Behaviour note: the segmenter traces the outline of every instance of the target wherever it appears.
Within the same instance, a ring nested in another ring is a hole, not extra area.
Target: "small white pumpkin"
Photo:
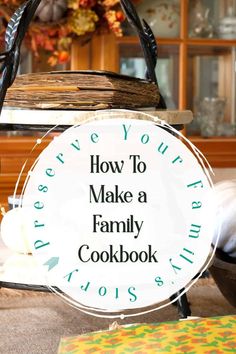
[[[30,284],[45,285],[47,284],[47,277],[46,279],[47,271],[47,267],[38,264],[37,260],[31,255],[26,255],[14,253],[3,263],[2,269],[1,280],[16,283]]]
[[[20,207],[12,209],[5,214],[2,220],[1,225],[1,236],[3,241],[7,247],[13,251],[26,254],[31,253],[31,250],[28,239],[27,223],[26,222],[29,213],[28,209]]]
[[[52,22],[60,20],[63,16],[67,9],[67,0],[42,0],[37,9],[35,15],[40,21],[45,22]]]
[[[219,238],[217,248],[219,248],[232,257],[236,257],[236,180],[226,180],[215,184],[215,191],[217,212],[215,233],[213,243],[215,243],[219,235]]]

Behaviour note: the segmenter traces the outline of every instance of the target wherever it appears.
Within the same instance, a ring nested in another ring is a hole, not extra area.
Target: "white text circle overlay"
[[[72,127],[54,139],[42,153],[31,172],[24,192],[23,206],[30,210],[28,214],[27,225],[32,253],[46,269],[48,285],[55,286],[72,302],[85,309],[114,312],[138,309],[164,301],[187,285],[202,269],[209,255],[214,227],[214,207],[211,182],[205,170],[197,158],[181,140],[160,125],[144,120],[124,119],[121,112],[118,119],[103,119]]]

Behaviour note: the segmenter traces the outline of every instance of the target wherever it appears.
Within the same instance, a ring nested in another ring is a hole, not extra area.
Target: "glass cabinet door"
[[[204,38],[232,39],[236,39],[236,0],[189,0],[189,14],[188,29],[189,37]]]
[[[235,69],[235,47],[195,46],[188,47],[188,75],[187,108],[192,110],[194,114],[194,122],[188,126],[187,130],[190,135],[200,135],[204,137],[219,136],[231,136],[235,135]]]
[[[179,50],[177,45],[160,45],[158,48],[158,58],[156,70],[157,78],[160,90],[166,102],[168,108],[178,108],[178,96],[179,74]],[[122,44],[119,46],[120,54],[119,52],[120,64],[120,72],[123,74],[134,76],[134,77],[145,78],[146,67],[141,48],[139,44]]]
[[[43,50],[39,50],[39,55],[36,59],[31,51],[30,51],[23,45],[21,48],[21,55],[19,67],[18,72],[18,74],[25,74],[35,72],[61,71],[69,69],[70,63],[63,64],[59,64],[53,67],[48,63],[49,54],[47,53]]]
[[[163,38],[176,38],[180,36],[180,0],[143,0],[137,2],[136,7],[137,12],[140,18],[145,20],[149,25],[152,29],[155,36]],[[135,35],[134,31],[133,31],[128,22],[125,21],[123,31],[124,29],[124,35]]]

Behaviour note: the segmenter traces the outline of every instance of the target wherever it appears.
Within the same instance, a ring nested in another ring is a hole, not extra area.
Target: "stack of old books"
[[[5,101],[5,106],[21,108],[40,109],[62,109],[85,110],[93,110],[115,108],[122,108],[135,109],[149,107],[158,107],[160,95],[157,86],[153,83],[147,80],[139,79],[104,71],[65,71],[61,72],[50,72],[19,75],[16,79],[13,85],[8,91]]]

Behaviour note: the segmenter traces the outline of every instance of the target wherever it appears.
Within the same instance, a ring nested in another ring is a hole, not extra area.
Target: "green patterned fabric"
[[[61,354],[77,354],[75,353],[88,354],[96,353],[103,354],[125,354],[129,353],[142,354],[151,353],[206,354],[213,354],[236,353],[236,316],[222,316],[224,317],[207,318],[203,319],[179,321],[155,324],[141,324],[133,326],[120,328],[116,330],[92,333],[84,335],[67,338],[62,338],[58,353]]]

